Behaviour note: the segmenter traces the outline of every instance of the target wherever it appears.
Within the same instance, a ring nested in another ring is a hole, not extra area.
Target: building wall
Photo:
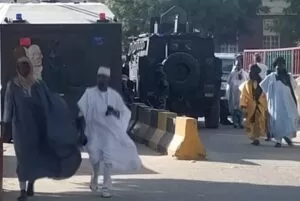
[[[281,36],[280,33],[276,32],[273,28],[276,24],[276,20],[278,16],[285,15],[285,11],[284,13],[285,8],[288,8],[289,4],[286,0],[262,0],[262,6],[266,6],[270,9],[268,13],[261,13],[263,12],[258,13],[258,16],[260,16],[261,24],[260,23],[261,29],[261,40],[261,47],[259,48],[274,48],[287,47],[292,46],[292,41],[289,41],[288,39]]]
[[[249,21],[248,23],[249,33],[241,34],[239,38],[238,45],[239,43],[239,51],[243,51],[245,49],[257,49],[262,48],[262,37],[263,39],[262,30],[262,26],[263,28],[262,22],[262,18],[259,16],[256,17],[256,18]]]
[[[238,42],[238,47],[239,51],[243,51],[245,49],[253,49],[272,48],[289,47],[294,46],[293,41],[291,41],[287,38],[280,36],[280,33],[275,32],[271,27],[274,25],[272,21],[280,16],[285,14],[284,9],[288,7],[289,3],[285,0],[262,0],[262,5],[267,7],[271,10],[267,13],[260,12],[255,19],[253,19],[248,22],[248,27],[251,33],[244,34],[240,34]]]
[[[269,8],[271,10],[267,13],[259,13],[262,15],[283,15],[284,13],[284,9],[288,7],[289,7],[290,4],[289,4],[287,0],[262,0],[262,6],[265,6]]]

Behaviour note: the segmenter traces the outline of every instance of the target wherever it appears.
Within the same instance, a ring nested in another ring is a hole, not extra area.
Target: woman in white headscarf
[[[33,66],[33,76],[36,78],[34,79],[42,80],[43,63],[42,65],[43,56],[39,46],[34,44],[33,44],[26,50],[26,54],[27,56],[30,60]]]

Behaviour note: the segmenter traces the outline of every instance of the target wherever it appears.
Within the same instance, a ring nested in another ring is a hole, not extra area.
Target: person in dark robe
[[[167,107],[167,102],[169,95],[169,84],[167,80],[167,78],[162,65],[158,65],[158,66],[155,72],[155,77],[157,80],[156,91],[155,95],[156,99],[156,106],[154,106],[158,109],[166,109]]]
[[[79,133],[64,101],[58,95],[50,93],[46,85],[43,81],[38,81],[34,78],[33,71],[33,67],[30,61],[27,57],[20,57],[17,61],[17,65],[16,69],[17,75],[13,80],[8,83],[7,89],[5,94],[4,109],[4,133],[8,132],[7,128],[12,124],[12,133],[14,141],[14,145],[17,161],[17,175],[20,186],[20,195],[18,198],[19,201],[26,201],[28,197],[34,196],[34,184],[37,179],[46,178],[64,179],[73,176],[80,166],[81,160],[79,137]]]
[[[19,46],[13,49],[13,56],[16,60],[22,57],[25,57],[26,55],[26,51],[24,47]],[[10,132],[6,132],[5,135],[3,133],[2,137],[4,142],[7,143],[12,143],[13,141],[13,139],[11,133],[11,127],[6,127],[7,131],[10,130]],[[1,103],[4,103],[5,92],[8,84],[6,79],[3,79],[4,83],[2,87],[1,88]],[[10,76],[16,73],[11,71],[13,70],[11,69],[6,69],[9,71],[5,73],[9,74],[7,75]],[[1,104],[1,112],[2,110],[1,116],[3,120],[3,118],[4,104]]]
[[[129,78],[129,67],[128,63],[125,63],[122,68],[122,89],[124,101],[126,102],[127,106],[131,106],[129,105],[132,104],[134,100],[134,88],[133,90],[134,85],[132,81]]]

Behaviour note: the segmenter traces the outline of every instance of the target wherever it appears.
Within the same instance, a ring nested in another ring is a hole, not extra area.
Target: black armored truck
[[[58,3],[28,3],[1,4],[0,9],[1,23],[0,27],[1,41],[1,96],[2,103],[7,82],[15,76],[16,59],[13,53],[14,48],[21,46],[27,50],[33,49],[34,46],[41,50],[35,53],[31,56],[42,59],[41,63],[43,67],[42,77],[52,92],[58,93],[65,99],[74,115],[78,114],[77,108],[76,104],[86,88],[96,84],[96,73],[99,65],[108,66],[112,69],[112,75],[111,86],[121,92],[121,70],[122,62],[121,58],[122,50],[122,31],[121,24],[117,22],[114,15],[106,5],[99,3],[88,3],[82,2]]]
[[[212,36],[202,34],[198,32],[190,31],[187,23],[180,23],[179,16],[175,15],[175,28],[168,32],[171,23],[165,25],[160,19],[152,19],[152,33],[144,34],[134,38],[130,45],[129,51],[127,56],[130,74],[130,80],[135,83],[135,93],[140,101],[155,107],[155,103],[156,99],[152,97],[158,89],[157,84],[159,78],[156,76],[157,68],[162,68],[168,83],[168,95],[166,109],[180,114],[197,118],[200,117],[205,117],[205,124],[207,128],[218,128],[219,124],[220,110],[220,94],[222,70],[222,65],[220,60],[214,56],[214,41]],[[165,29],[163,32],[158,31]]]

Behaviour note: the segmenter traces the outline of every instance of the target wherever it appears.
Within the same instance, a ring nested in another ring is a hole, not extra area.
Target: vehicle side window
[[[222,68],[223,72],[231,72],[234,62],[234,60],[228,59],[222,59]]]

